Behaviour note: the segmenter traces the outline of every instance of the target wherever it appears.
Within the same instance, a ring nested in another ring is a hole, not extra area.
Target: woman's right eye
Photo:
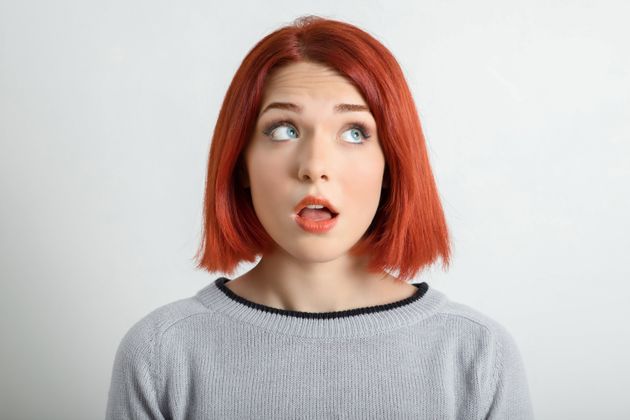
[[[280,124],[275,124],[264,131],[264,134],[272,138],[272,140],[288,140],[297,138],[297,131],[292,125],[285,123],[278,123]]]

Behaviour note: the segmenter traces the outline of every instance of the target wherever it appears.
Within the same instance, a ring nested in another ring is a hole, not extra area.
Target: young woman
[[[194,296],[160,307],[135,324],[123,338],[115,358],[107,411],[107,419],[338,419],[532,419],[533,415],[523,363],[515,341],[502,325],[469,307],[454,302],[425,282],[409,285],[408,280],[439,258],[448,267],[450,254],[448,231],[429,163],[417,111],[399,65],[389,51],[369,34],[348,23],[308,16],[263,38],[245,57],[228,90],[216,124],[209,157],[203,240],[198,255],[200,269],[232,275],[240,262],[260,260],[252,270],[237,278],[219,277]]]

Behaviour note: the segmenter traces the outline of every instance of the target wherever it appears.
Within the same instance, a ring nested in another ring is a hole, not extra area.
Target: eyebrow
[[[266,106],[260,115],[271,109],[278,109],[287,110],[298,113],[302,113],[302,107],[298,105],[292,103],[286,102],[273,102]],[[333,108],[335,113],[354,112],[369,112],[369,108],[366,105],[350,104],[341,103],[334,106]]]

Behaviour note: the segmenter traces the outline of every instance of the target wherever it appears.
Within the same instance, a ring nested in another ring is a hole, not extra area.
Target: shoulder
[[[189,297],[165,304],[156,308],[138,320],[129,328],[121,341],[121,347],[131,351],[136,350],[140,347],[144,347],[155,345],[166,332],[173,327],[179,324],[184,323],[189,319],[198,316],[206,315],[212,312],[195,297]]]
[[[446,326],[450,329],[457,332],[460,338],[467,337],[471,339],[475,339],[483,342],[489,346],[496,346],[497,350],[504,349],[508,349],[515,350],[516,344],[514,338],[505,325],[477,309],[465,304],[451,300],[445,296],[442,292],[437,291],[443,298],[443,303],[435,313],[436,321]]]
[[[123,418],[135,418],[139,412],[145,413],[151,413],[152,418],[163,418],[160,414],[160,406],[164,380],[160,372],[160,342],[164,341],[163,336],[170,328],[194,317],[209,313],[208,309],[195,297],[191,297],[166,304],[155,309],[134,323],[126,332],[120,342],[115,355],[107,407],[106,419]]]
[[[187,320],[197,317],[211,314],[210,310],[195,297],[189,297],[165,304],[156,308],[138,320],[126,331],[119,344],[116,354],[116,364],[123,364],[129,367],[142,365],[150,374],[155,374],[159,371],[158,360],[159,345],[165,340],[163,338],[168,331],[179,325],[185,324]]]
[[[483,358],[490,373],[491,382],[495,382],[502,371],[509,369],[515,366],[522,367],[522,357],[516,341],[513,335],[504,324],[482,312],[470,306],[447,299],[438,314],[446,322],[457,331],[459,341],[469,348],[474,348],[477,356]]]
[[[465,372],[473,372],[479,383],[487,409],[494,415],[488,418],[531,418],[531,405],[526,375],[522,355],[514,338],[506,326],[478,310],[464,304],[444,298],[444,303],[436,312],[433,318],[441,337],[450,337],[444,340],[448,346],[447,352],[459,362],[458,366]]]

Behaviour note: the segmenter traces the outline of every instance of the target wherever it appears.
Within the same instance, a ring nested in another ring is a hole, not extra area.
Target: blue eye
[[[266,128],[262,133],[270,137],[274,140],[286,140],[297,137],[297,131],[289,121],[283,121],[274,122]],[[275,137],[275,134],[284,132],[291,136],[295,137]]]
[[[354,126],[345,132],[343,133],[350,132],[350,137],[353,141],[350,143],[361,144],[369,137],[365,132],[365,128],[364,130],[360,125],[356,124]]]
[[[298,137],[297,136],[297,130],[293,127],[289,125],[280,125],[270,131],[269,135],[277,140],[286,140],[290,139]],[[285,132],[288,137],[274,137],[274,134],[276,134],[279,133],[281,134]]]
[[[298,137],[298,132],[291,121],[284,120],[280,120],[271,123],[263,130],[263,134],[269,137],[274,141],[282,141],[294,139]],[[344,133],[351,133],[349,138],[343,135],[341,137],[347,140],[352,144],[357,145],[362,145],[371,136],[364,124],[357,122],[353,122],[348,130],[344,131]]]

